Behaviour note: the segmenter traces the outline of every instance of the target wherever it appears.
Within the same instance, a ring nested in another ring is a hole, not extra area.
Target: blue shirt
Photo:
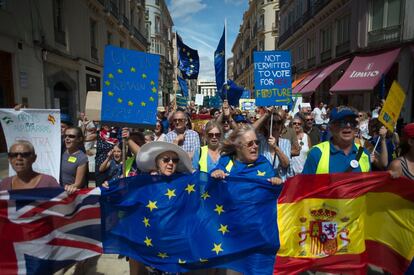
[[[259,155],[258,159],[254,163],[248,164],[241,162],[237,160],[233,160],[233,165],[229,173],[226,168],[231,159],[229,156],[221,156],[218,164],[211,172],[211,173],[217,170],[221,170],[227,173],[232,176],[244,176],[249,177],[266,179],[271,178],[276,176],[273,168],[270,162],[263,156]]]
[[[293,176],[293,174],[289,174],[289,169],[290,167],[285,168],[281,168],[279,159],[276,155],[276,154],[272,156],[270,152],[270,146],[267,140],[262,134],[258,134],[258,138],[260,142],[259,149],[259,153],[265,157],[273,166],[277,176],[279,177],[284,181],[286,181],[287,177]],[[278,144],[278,146],[282,152],[286,155],[289,160],[289,164],[291,161],[291,144],[290,140],[282,138],[279,137]]]
[[[199,170],[199,166],[200,154],[201,150],[195,150],[194,153],[192,161],[192,164],[193,168]],[[210,155],[211,154],[207,154],[207,173],[209,173],[212,169],[216,167],[218,163],[220,158],[215,162],[213,160]]]
[[[358,149],[355,144],[353,146],[349,154],[347,155],[341,150],[336,149],[332,143],[331,139],[330,144],[329,173],[336,173],[345,172],[350,166],[350,162],[356,159],[356,154],[357,156]],[[317,147],[312,147],[308,154],[304,167],[302,174],[316,174],[317,167],[322,154],[321,150]],[[352,169],[352,172],[362,172],[359,164],[358,167]],[[369,156],[368,152],[364,147],[364,152]],[[371,163],[369,158],[370,166],[371,171]]]

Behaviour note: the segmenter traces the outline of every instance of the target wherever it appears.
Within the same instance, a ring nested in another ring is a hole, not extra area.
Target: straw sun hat
[[[156,163],[156,157],[162,153],[169,151],[175,152],[178,156],[179,160],[177,167],[176,172],[191,173],[192,171],[192,165],[189,156],[182,148],[175,144],[162,141],[155,141],[143,145],[140,150],[136,158],[137,168],[143,172],[149,172],[157,170]]]

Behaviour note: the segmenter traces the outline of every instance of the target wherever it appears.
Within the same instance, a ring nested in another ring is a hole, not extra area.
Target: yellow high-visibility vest
[[[208,172],[207,168],[208,150],[208,146],[206,145],[201,147],[199,159],[199,168],[201,172]]]
[[[330,150],[330,141],[326,141],[314,146],[315,147],[319,148],[321,152],[321,157],[317,166],[316,174],[325,174],[329,173]],[[359,162],[360,167],[362,172],[369,172],[370,167],[369,156],[364,152],[363,152],[358,162]],[[356,144],[354,145],[359,149],[360,145]]]

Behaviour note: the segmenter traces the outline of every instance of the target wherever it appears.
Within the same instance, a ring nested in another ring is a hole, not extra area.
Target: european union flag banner
[[[181,72],[184,79],[196,79],[198,78],[199,68],[199,58],[198,51],[191,48],[183,43],[182,39],[177,33],[177,38],[178,60],[178,67]]]
[[[102,253],[99,195],[99,189],[88,190],[86,189],[79,191],[75,194],[69,195],[61,188],[38,188],[40,189],[5,191],[0,192],[0,274],[52,274],[62,268]]]
[[[216,80],[217,91],[221,91],[222,90],[225,79],[225,61],[226,63],[225,56],[225,29],[223,29],[223,33],[221,37],[218,45],[216,50],[214,54],[215,76]]]
[[[169,177],[142,175],[118,180],[112,183],[109,190],[102,190],[101,204],[103,233],[103,244],[105,253],[117,253],[131,257],[144,264],[167,272],[182,272],[213,267],[224,267],[248,274],[271,274],[276,253],[279,247],[276,211],[276,200],[281,190],[281,186],[272,186],[266,181],[245,178],[229,177],[222,181],[214,180],[203,173],[190,175],[177,175]]]
[[[158,102],[158,77],[160,56],[137,51],[120,48],[109,45],[105,47],[104,68],[104,80],[102,102],[101,118],[104,123],[120,124],[125,125],[138,125],[147,126],[156,124],[156,110]]]
[[[185,80],[179,76],[177,76],[177,79],[181,90],[182,96],[186,97],[187,99],[188,97],[188,88],[186,80]]]
[[[222,92],[217,92],[218,94],[221,98],[223,100],[227,99],[230,105],[234,106],[238,106],[239,104],[239,100],[243,94],[244,90],[244,88],[237,85],[234,81],[230,80],[228,80],[221,91]]]

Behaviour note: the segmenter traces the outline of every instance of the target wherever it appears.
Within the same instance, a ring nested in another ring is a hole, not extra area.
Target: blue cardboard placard
[[[256,100],[256,106],[281,106],[290,104],[292,100],[291,77],[291,55],[289,51],[262,51],[260,52],[254,52],[254,71],[255,87],[254,96]]]
[[[137,51],[120,48],[109,45],[105,47],[104,64],[103,91],[102,100],[101,119],[103,123],[127,126],[155,126],[158,101],[158,79],[160,56]]]

